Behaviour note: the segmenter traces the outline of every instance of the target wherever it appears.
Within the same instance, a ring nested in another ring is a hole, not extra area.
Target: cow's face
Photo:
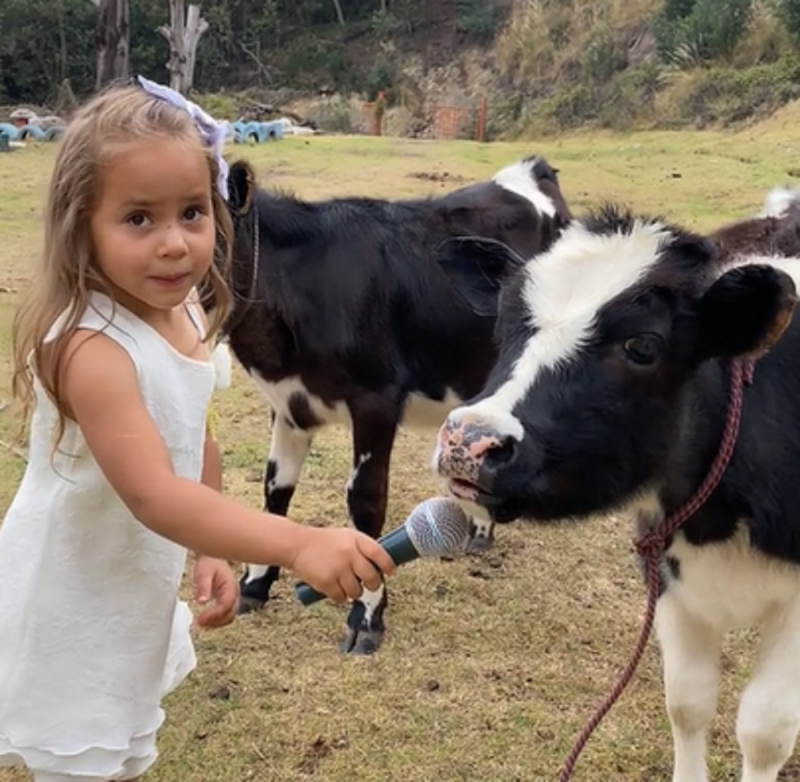
[[[769,266],[751,265],[733,268],[720,276],[712,243],[657,222],[636,219],[608,208],[597,217],[574,223],[550,251],[526,264],[522,272],[509,279],[501,295],[498,327],[501,355],[482,395],[452,412],[441,429],[433,462],[455,496],[482,505],[496,522],[524,516],[543,520],[587,515],[617,507],[657,482],[666,469],[671,443],[689,425],[692,379],[705,359],[759,354],[775,341],[787,324],[794,301],[794,285],[789,277]],[[719,406],[725,406],[725,390],[720,386]]]

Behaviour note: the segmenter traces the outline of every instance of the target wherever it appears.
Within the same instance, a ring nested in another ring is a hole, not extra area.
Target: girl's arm
[[[394,571],[390,556],[373,539],[349,529],[302,526],[282,517],[253,510],[200,483],[176,476],[172,469],[168,451],[140,396],[134,365],[126,352],[111,339],[99,333],[79,331],[71,339],[62,374],[63,398],[68,410],[80,427],[93,454],[109,482],[137,519],[153,531],[194,551],[222,559],[276,565],[293,570],[301,578],[336,600],[360,596],[362,583],[373,590],[381,584],[378,569],[386,573]]]

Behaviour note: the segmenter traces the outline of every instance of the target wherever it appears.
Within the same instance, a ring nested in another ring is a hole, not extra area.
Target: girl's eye
[[[185,210],[184,215],[184,219],[190,222],[195,222],[199,220],[205,214],[204,210],[199,207],[193,206]]]
[[[147,217],[142,213],[134,213],[127,218],[127,222],[131,225],[135,227],[144,227],[147,223]]]
[[[640,334],[625,341],[623,346],[626,356],[631,362],[640,366],[649,366],[655,363],[659,355],[661,349],[662,341],[661,337],[655,334]]]

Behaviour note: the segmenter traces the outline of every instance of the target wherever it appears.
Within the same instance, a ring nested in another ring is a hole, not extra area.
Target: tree
[[[129,29],[129,7],[128,0],[91,0],[99,8],[95,32],[95,41],[97,56],[97,67],[95,88],[98,90],[111,81],[128,78],[130,72],[129,63],[130,40]]]
[[[157,30],[166,38],[170,47],[170,56],[167,66],[170,76],[170,87],[186,96],[192,90],[197,46],[200,38],[210,25],[200,16],[200,6],[190,4],[184,19],[184,0],[170,0],[170,27],[162,25]]]

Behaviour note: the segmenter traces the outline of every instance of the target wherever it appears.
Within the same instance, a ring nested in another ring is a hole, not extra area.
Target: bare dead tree
[[[95,30],[95,43],[97,55],[96,90],[100,89],[105,85],[115,80],[129,78],[129,0],[92,0],[99,10]]]
[[[333,0],[338,22],[343,27],[346,25],[345,20],[340,0]]]
[[[168,42],[170,47],[170,57],[166,66],[170,74],[170,87],[187,96],[192,89],[197,47],[201,35],[208,29],[208,23],[200,16],[200,6],[191,3],[184,14],[184,0],[170,0],[170,26],[161,25],[158,30]]]
[[[256,53],[249,48],[242,42],[240,40],[239,45],[243,52],[253,60],[258,69],[259,81],[265,83],[269,83],[271,80],[271,76],[269,70]]]

